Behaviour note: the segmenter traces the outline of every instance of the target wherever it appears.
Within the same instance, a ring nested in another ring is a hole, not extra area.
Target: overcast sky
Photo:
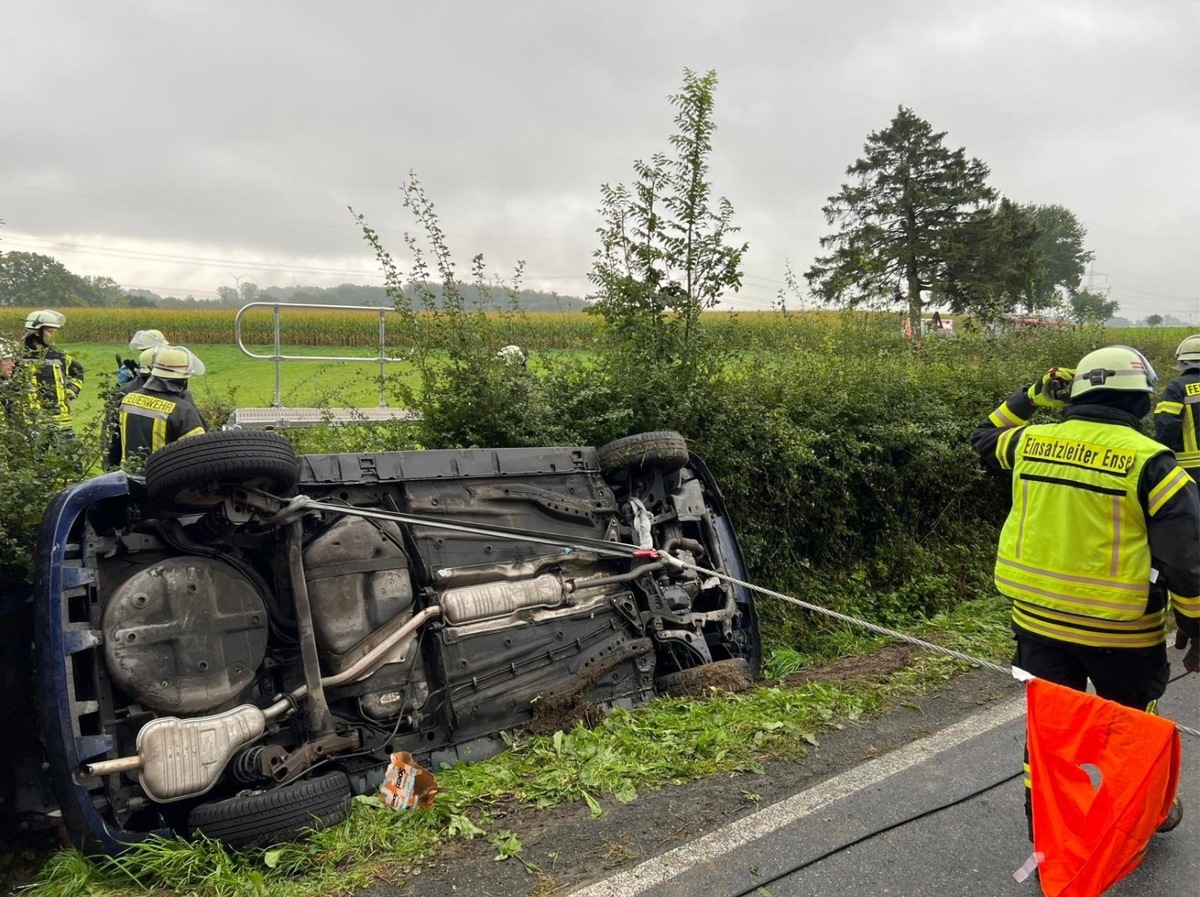
[[[790,264],[801,275],[828,229],[820,212],[872,130],[884,129],[902,103],[990,166],[992,185],[1017,201],[1065,204],[1082,220],[1096,258],[1090,284],[1119,300],[1122,315],[1171,314],[1200,323],[1200,1],[1112,0],[780,2],[695,0],[337,2],[0,0],[0,248],[53,254],[76,273],[102,275],[163,294],[212,296],[220,286],[383,282],[346,206],[364,212],[399,262],[407,261],[401,234],[413,226],[398,191],[411,169],[423,184],[460,263],[482,251],[492,272],[510,273],[522,258],[529,286],[583,296],[599,221],[600,184],[632,181],[632,161],[667,149],[674,118],[666,97],[680,88],[683,68],[717,73],[713,190],[731,200],[748,249],[744,289],[727,306],[768,309]]]

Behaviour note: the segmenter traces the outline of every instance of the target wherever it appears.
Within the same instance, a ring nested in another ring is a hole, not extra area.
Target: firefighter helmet
[[[151,366],[151,375],[160,379],[180,380],[204,374],[205,370],[203,362],[188,349],[181,346],[165,346],[158,349],[154,355]]]
[[[1185,338],[1178,347],[1175,353],[1179,369],[1183,370],[1194,367],[1200,367],[1200,334],[1194,334]]]
[[[526,356],[519,346],[515,345],[508,345],[501,348],[497,353],[497,357],[507,365],[514,366],[523,366],[526,362]]]
[[[54,310],[47,309],[32,312],[25,318],[24,325],[27,335],[47,328],[60,329],[65,325],[66,319],[64,314]]]
[[[1090,392],[1098,390],[1109,390],[1153,393],[1158,377],[1152,365],[1141,352],[1128,346],[1116,345],[1102,348],[1085,355],[1078,363],[1071,385],[1070,398],[1074,400]]]
[[[139,330],[134,333],[129,343],[129,348],[133,351],[140,351],[164,346],[169,343],[161,331],[154,329],[148,330]]]
[[[142,350],[138,359],[137,369],[139,374],[149,374],[152,366],[155,354],[159,351],[159,347],[150,347]]]

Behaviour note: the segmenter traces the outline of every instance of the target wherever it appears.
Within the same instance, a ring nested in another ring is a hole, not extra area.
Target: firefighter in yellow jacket
[[[1177,365],[1181,374],[1168,385],[1156,407],[1154,416],[1155,438],[1174,451],[1178,463],[1187,470],[1194,480],[1200,480],[1200,334],[1194,334],[1184,339],[1176,350]]]
[[[109,456],[110,464],[124,466],[138,459],[142,462],[152,453],[175,441],[205,432],[204,422],[187,391],[189,378],[205,373],[203,363],[185,347],[166,346],[156,350],[146,385],[125,395],[119,405],[117,426]]]
[[[1082,691],[1090,678],[1099,696],[1130,707],[1152,711],[1170,676],[1165,641],[1171,604],[1180,633],[1175,645],[1187,648],[1183,664],[1192,673],[1200,672],[1200,497],[1196,484],[1168,449],[1140,431],[1140,422],[1150,411],[1157,375],[1143,354],[1126,346],[1109,346],[1085,355],[1075,370],[1054,367],[1036,383],[1013,394],[974,431],[971,442],[988,467],[1012,475],[1012,508],[1001,532],[995,568],[995,586],[1013,601],[1014,665],[1044,679]],[[1060,423],[1028,424],[1038,407],[1065,408]],[[1162,830],[1176,826],[1183,812],[1178,805]]]
[[[33,405],[51,417],[64,435],[74,439],[75,434],[72,425],[70,404],[78,397],[84,384],[84,368],[73,356],[63,352],[55,346],[55,335],[65,325],[66,317],[59,312],[47,309],[30,313],[25,320],[24,351],[23,363],[33,365]]]

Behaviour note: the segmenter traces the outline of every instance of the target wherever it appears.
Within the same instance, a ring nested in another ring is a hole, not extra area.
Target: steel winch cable
[[[502,539],[547,544],[570,549],[588,550],[613,557],[630,558],[656,556],[670,565],[720,579],[743,588],[923,649],[1008,676],[1016,676],[1013,668],[927,641],[906,633],[824,607],[678,558],[663,550],[639,548],[630,544],[598,540],[564,539],[553,534],[518,530],[394,512],[377,511],[346,505],[321,502],[303,494],[289,500],[280,511],[263,519],[267,523],[280,523],[311,510],[399,522]],[[1200,738],[1200,730],[1176,723],[1178,731]]]
[[[908,643],[926,650],[938,653],[1009,676],[1019,677],[1011,666],[1005,666],[921,639],[917,637],[804,601],[800,599],[735,578],[719,571],[714,571],[680,559],[660,551],[659,556],[671,565],[719,578],[752,591],[769,596],[814,612]],[[1176,722],[1175,727],[1180,731],[1199,738],[1200,731]]]

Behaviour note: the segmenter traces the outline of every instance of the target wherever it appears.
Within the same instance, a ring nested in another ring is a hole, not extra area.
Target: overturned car
[[[503,747],[502,734],[531,724],[546,705],[634,706],[661,690],[716,670],[754,672],[759,660],[759,626],[749,592],[725,577],[745,578],[737,542],[712,475],[677,433],[642,433],[600,447],[480,449],[298,456],[272,432],[230,431],[184,439],[151,456],[143,478],[111,472],[59,494],[44,517],[37,554],[35,641],[43,737],[54,790],[70,840],[85,850],[111,852],[153,834],[204,834],[239,847],[274,842],[344,818],[351,795],[377,791],[393,752],[408,751],[428,767],[489,756]]]

